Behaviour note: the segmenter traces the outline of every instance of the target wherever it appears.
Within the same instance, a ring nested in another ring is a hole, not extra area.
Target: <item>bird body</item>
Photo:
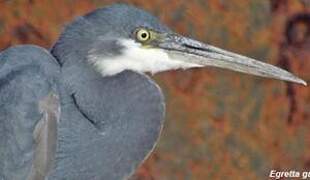
[[[57,146],[51,155],[53,166],[44,176],[54,179],[122,179],[132,174],[137,166],[153,148],[161,130],[164,113],[163,96],[158,86],[146,76],[128,71],[123,72],[117,75],[103,78],[100,74],[82,66],[74,72],[83,72],[85,78],[80,78],[75,82],[68,83],[65,78],[61,77],[60,67],[54,58],[43,49],[35,46],[21,46],[11,48],[3,52],[1,59],[2,65],[0,69],[5,71],[1,71],[1,100],[2,104],[0,120],[3,136],[1,143],[1,160],[3,169],[0,174],[3,179],[24,179],[30,176],[38,143],[34,140],[35,130],[45,112],[40,112],[39,102],[43,100],[52,93],[60,97],[59,107],[54,110],[61,109],[57,118],[57,137],[48,143],[56,142]],[[121,173],[115,173],[118,169]],[[33,54],[30,58],[28,54]]]
[[[163,95],[159,87],[144,72],[154,73],[173,69],[214,66],[266,77],[270,77],[305,84],[305,82],[288,72],[267,64],[190,39],[174,33],[168,28],[160,23],[155,17],[140,9],[122,4],[117,4],[99,9],[76,19],[68,25],[50,52],[36,46],[22,46],[12,47],[0,53],[0,131],[1,135],[0,144],[0,179],[9,180],[39,180],[43,179],[56,180],[64,179],[71,180],[100,180],[105,179],[114,180],[127,179],[152,151],[159,137],[164,121],[165,106]]]

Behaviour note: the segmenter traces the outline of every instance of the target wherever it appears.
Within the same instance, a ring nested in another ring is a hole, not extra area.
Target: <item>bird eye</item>
[[[140,29],[136,31],[136,39],[141,42],[145,42],[149,40],[151,36],[149,31],[145,29]]]

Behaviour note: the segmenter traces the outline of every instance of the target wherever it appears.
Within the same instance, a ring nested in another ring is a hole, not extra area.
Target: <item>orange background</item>
[[[167,104],[166,123],[159,143],[155,151],[139,169],[133,179],[178,180],[199,179],[267,179],[271,169],[286,170],[310,171],[310,88],[273,80],[269,80],[213,68],[206,69],[169,72],[159,74],[154,77],[165,93]],[[161,20],[177,32],[214,45],[280,66],[293,72],[310,83],[310,0],[197,0],[193,1],[179,0],[128,0],[119,2],[126,2],[143,8],[158,16]],[[17,44],[36,44],[48,48],[55,42],[64,26],[75,17],[86,13],[96,8],[116,2],[111,0],[0,0],[0,49]]]

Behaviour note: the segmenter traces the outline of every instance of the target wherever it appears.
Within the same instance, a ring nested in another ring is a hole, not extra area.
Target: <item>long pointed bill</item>
[[[170,57],[170,58],[188,63],[195,64],[199,66],[211,66],[228,69],[244,73],[270,78],[293,82],[305,85],[306,87],[307,83],[305,81],[293,75],[293,74],[275,66],[259,61],[234,53],[225,50],[209,45],[184,37],[177,35],[172,35],[170,34],[165,37],[163,41],[158,44],[159,47],[166,50]]]

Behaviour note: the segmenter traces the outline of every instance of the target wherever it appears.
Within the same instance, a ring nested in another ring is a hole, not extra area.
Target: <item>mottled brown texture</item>
[[[166,95],[167,107],[167,119],[160,142],[152,155],[139,169],[133,179],[150,180],[199,179],[267,179],[270,169],[284,170],[289,169],[302,171],[310,169],[310,88],[272,80],[263,79],[228,71],[212,68],[185,71],[169,72],[154,76]],[[164,22],[178,32],[217,46],[281,66],[291,71],[310,82],[310,48],[309,25],[306,21],[296,21],[296,17],[302,14],[309,17],[310,7],[306,0],[198,0],[194,1],[178,0],[156,0],[152,1],[136,0],[121,1],[142,7],[156,15]],[[94,9],[115,2],[110,0],[11,0],[9,1],[0,1],[0,49],[17,44],[31,43],[40,45],[48,48],[54,43],[65,24],[71,21],[73,17],[81,15]]]

